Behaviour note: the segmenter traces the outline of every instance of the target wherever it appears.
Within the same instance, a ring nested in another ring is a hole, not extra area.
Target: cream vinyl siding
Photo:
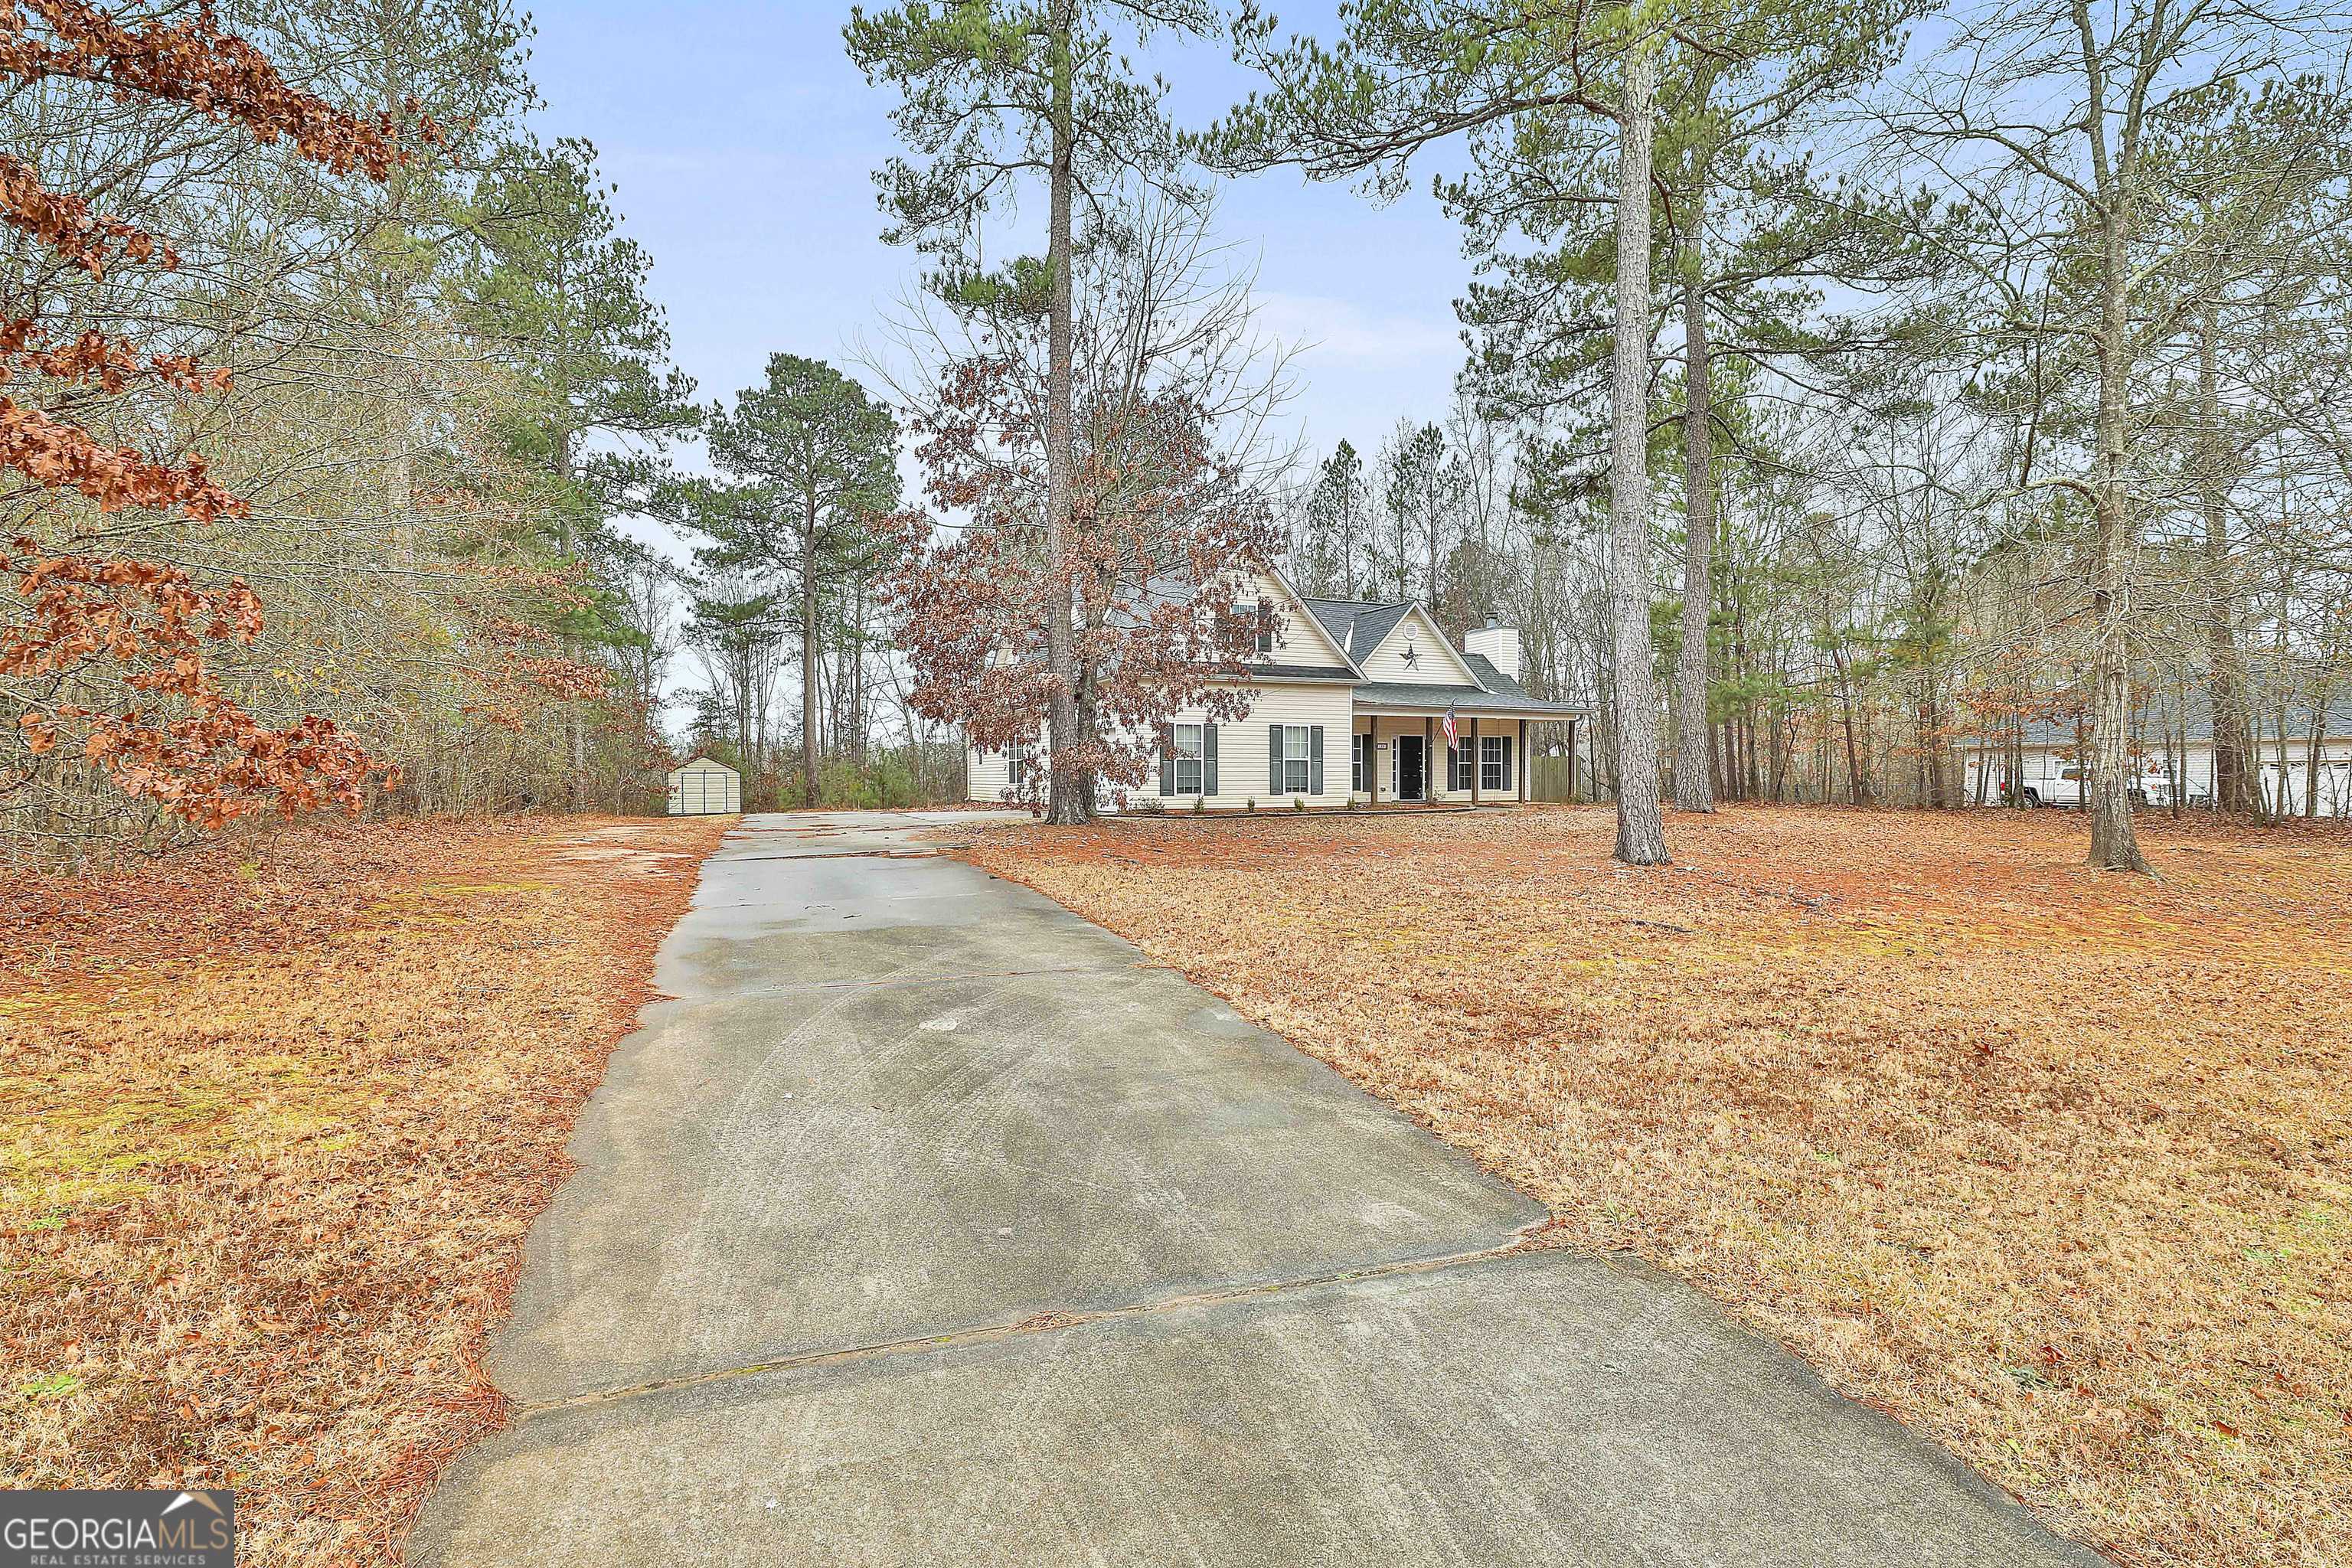
[[[1378,647],[1368,654],[1359,648],[1358,661],[1371,682],[1478,686],[1479,681],[1424,611],[1417,607],[1402,618]],[[1418,667],[1405,665],[1402,655],[1409,643],[1418,650]]]
[[[1271,653],[1258,657],[1281,664],[1317,667],[1345,667],[1348,658],[1308,610],[1270,574],[1260,573],[1255,576],[1255,585],[1238,603],[1263,600],[1276,607],[1279,622]]]
[[[1207,797],[1209,809],[1241,808],[1254,796],[1262,811],[1272,805],[1289,810],[1290,795],[1271,792],[1269,745],[1271,725],[1324,728],[1323,793],[1305,795],[1308,806],[1343,805],[1349,795],[1349,736],[1353,719],[1351,686],[1278,683],[1251,689],[1252,707],[1248,718],[1218,723],[1218,793]],[[1009,786],[1004,757],[967,748],[968,799],[998,803]],[[1155,746],[1151,769],[1140,789],[1130,793],[1130,799],[1145,798],[1172,811],[1191,808],[1195,797],[1189,795],[1162,799],[1159,794],[1159,767]],[[1179,710],[1171,723],[1206,723],[1205,714],[1197,709]],[[1044,765],[1041,755],[1033,757],[1033,765]]]
[[[967,747],[967,799],[1002,804],[1010,787],[1010,770],[1007,755],[999,752],[984,752]],[[1043,752],[1039,749],[1031,752],[1028,758],[1030,767],[1039,767],[1046,765]]]
[[[1324,793],[1307,797],[1310,805],[1344,804],[1349,793],[1348,732],[1353,719],[1352,686],[1280,683],[1255,688],[1250,719],[1221,725],[1219,734],[1219,794],[1209,798],[1209,807],[1241,806],[1255,795],[1263,808],[1269,800],[1268,727],[1275,723],[1323,726],[1325,732]],[[1279,621],[1271,652],[1258,657],[1274,664],[1345,668],[1349,658],[1300,601],[1270,573],[1257,572],[1234,599],[1234,605],[1271,603]],[[1000,803],[1010,783],[1004,756],[967,748],[967,799]],[[1137,795],[1159,801],[1156,749],[1153,770]],[[1178,715],[1174,722],[1200,722],[1203,716],[1194,710]],[[1044,765],[1042,751],[1033,758],[1033,765]],[[1456,679],[1468,682],[1466,669]]]
[[[1357,719],[1354,729],[1376,733],[1374,764],[1379,770],[1379,799],[1383,803],[1395,801],[1397,784],[1395,740],[1401,736],[1421,737],[1425,733],[1423,716],[1385,716]],[[1507,736],[1510,742],[1509,783],[1500,790],[1480,790],[1477,798],[1489,801],[1518,799],[1521,770],[1524,765],[1518,720],[1481,717],[1480,737]],[[1428,720],[1429,790],[1425,798],[1433,802],[1472,802],[1473,791],[1448,789],[1447,748],[1439,721]],[[1457,727],[1464,744],[1470,743],[1469,718],[1457,715]],[[1370,799],[1370,789],[1357,793],[1360,799]]]
[[[1488,801],[1518,798],[1521,769],[1523,763],[1519,720],[1480,717],[1479,743],[1487,738],[1501,736],[1509,739],[1507,783],[1501,788],[1481,788],[1476,797]],[[1451,781],[1446,768],[1447,750],[1441,726],[1433,739],[1437,786],[1433,798],[1443,801],[1470,802],[1475,796],[1471,789],[1446,789]],[[1457,714],[1457,729],[1464,746],[1473,745],[1469,716]]]
[[[1254,796],[1261,808],[1290,809],[1291,795],[1270,791],[1270,728],[1276,725],[1323,728],[1323,792],[1304,795],[1308,807],[1343,805],[1349,795],[1349,736],[1353,718],[1351,687],[1285,683],[1252,688],[1252,710],[1247,719],[1218,724],[1219,793],[1206,798],[1209,809],[1239,808]],[[1160,799],[1157,767],[1141,793],[1173,812],[1192,808],[1193,797],[1187,795]],[[1200,710],[1180,710],[1173,723],[1207,722]]]

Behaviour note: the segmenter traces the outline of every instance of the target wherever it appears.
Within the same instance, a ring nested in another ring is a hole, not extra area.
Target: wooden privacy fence
[[[1576,799],[1574,774],[1578,760],[1565,752],[1556,755],[1539,752],[1529,759],[1528,781],[1531,799],[1539,802],[1564,803]]]
[[[1530,725],[1528,766],[1528,799],[1538,802],[1559,803],[1595,798],[1581,746],[1583,724],[1579,721],[1555,724]]]

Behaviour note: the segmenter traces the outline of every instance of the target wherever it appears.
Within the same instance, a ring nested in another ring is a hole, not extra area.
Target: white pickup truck
[[[2085,804],[2086,770],[2080,763],[2042,755],[2025,758],[2021,788],[2026,803],[2033,806],[2078,807]],[[2131,788],[2134,805],[2165,806],[2172,805],[2173,780],[2162,758],[2148,758],[2137,763]],[[2200,795],[2194,778],[2189,780],[2185,804],[2194,804]],[[1997,791],[2002,778],[1997,773],[1994,781]]]

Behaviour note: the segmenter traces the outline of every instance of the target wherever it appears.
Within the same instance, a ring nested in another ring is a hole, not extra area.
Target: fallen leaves
[[[0,889],[0,1486],[226,1485],[239,1491],[242,1559],[267,1564],[390,1563],[407,1520],[451,1453],[502,1417],[478,1359],[508,1296],[521,1236],[562,1174],[572,1121],[646,994],[652,956],[727,821],[572,820],[247,831],[132,871],[72,879],[12,873]]]
[[[1643,873],[1613,866],[1605,809],[1261,821],[1121,820],[1076,831],[1017,825],[980,827],[967,857],[1103,922],[1382,1096],[1554,1208],[1548,1241],[1636,1251],[1692,1280],[1810,1358],[1843,1389],[1937,1436],[2063,1528],[2131,1562],[2310,1567],[2352,1561],[2352,834],[2327,823],[2268,832],[2143,821],[2163,882],[2083,870],[2081,825],[2065,814],[1911,814],[1745,808],[1670,823],[1677,865]]]

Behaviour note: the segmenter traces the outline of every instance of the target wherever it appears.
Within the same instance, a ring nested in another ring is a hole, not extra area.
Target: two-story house
[[[1245,680],[1250,717],[1240,722],[1213,722],[1198,711],[1177,713],[1159,738],[1157,779],[1139,792],[1178,810],[1205,800],[1208,808],[1318,806],[1404,802],[1494,803],[1526,800],[1529,724],[1579,721],[1580,707],[1534,699],[1521,687],[1521,644],[1517,629],[1495,624],[1471,633],[1457,648],[1421,603],[1307,599],[1276,569],[1258,573],[1257,603],[1272,607]],[[969,798],[994,803],[1008,798],[1024,768],[1044,765],[1041,757],[968,751]]]

